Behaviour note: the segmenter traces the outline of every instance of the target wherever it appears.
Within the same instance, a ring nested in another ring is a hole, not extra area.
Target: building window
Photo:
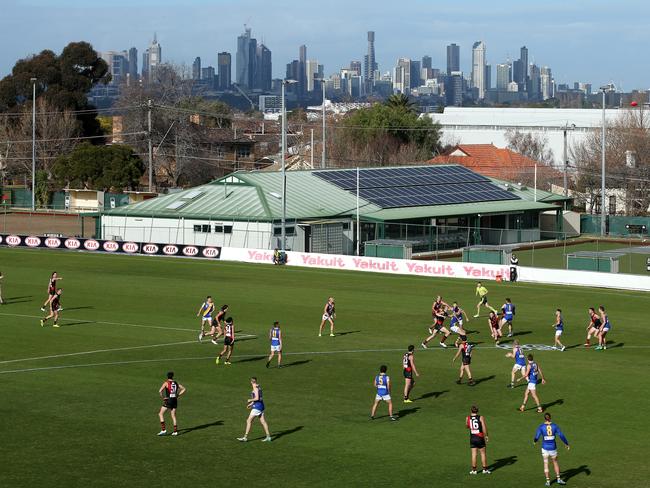
[[[236,154],[237,158],[249,158],[251,155],[251,151],[250,146],[238,146],[236,150]]]
[[[214,148],[214,155],[219,158],[223,158],[225,155],[225,151],[223,146],[219,145]]]
[[[211,231],[211,226],[209,225],[198,224],[193,226],[194,232],[210,233]]]
[[[295,226],[286,226],[286,236],[295,236],[296,234]],[[274,230],[274,234],[272,234],[276,237],[280,237],[282,233],[282,228],[280,227],[275,227]]]
[[[227,225],[217,224],[216,226],[215,224],[214,232],[217,233],[232,234],[233,229],[233,225]]]
[[[617,196],[613,195],[609,197],[609,214],[614,215],[616,214],[616,197]]]

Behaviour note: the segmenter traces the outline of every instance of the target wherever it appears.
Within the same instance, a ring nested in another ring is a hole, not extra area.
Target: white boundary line
[[[94,324],[109,325],[114,325],[141,328],[149,328],[154,329],[190,332],[199,332],[199,328],[194,329],[147,325],[141,324],[121,323],[104,321],[100,321],[84,319],[71,317],[72,318],[61,318],[60,321],[77,322],[84,322],[80,324],[67,325],[71,327],[78,325],[90,325]],[[33,315],[4,313],[0,313],[0,316],[9,316],[25,318],[31,318],[38,319],[42,318],[42,315],[37,316]],[[237,337],[242,338],[248,338],[257,337],[256,335],[248,334],[237,334]]]
[[[67,365],[40,367],[0,371],[0,375],[8,374],[67,369],[92,367],[99,366],[112,366],[163,362],[188,361],[213,360],[216,356],[205,356],[201,357],[170,358],[162,359],[150,359],[121,361]],[[404,348],[389,348],[387,349],[370,349],[348,350],[324,351],[314,351],[292,352],[284,353],[285,356],[320,355],[348,354],[363,353],[394,352],[399,352],[404,351]],[[232,356],[235,359],[260,358],[261,359],[267,357],[265,353]],[[632,345],[623,347],[630,349],[650,349],[650,345]],[[502,352],[502,349],[489,346],[481,347],[477,346],[478,349],[492,350]],[[442,351],[445,349],[439,348],[426,350],[429,351]],[[558,352],[556,351],[536,351],[539,352]],[[143,347],[158,347],[156,345]]]

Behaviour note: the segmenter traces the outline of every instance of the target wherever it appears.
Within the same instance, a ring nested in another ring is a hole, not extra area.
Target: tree
[[[58,111],[77,111],[76,118],[79,123],[83,136],[94,136],[103,134],[96,118],[97,113],[87,99],[88,92],[96,83],[108,83],[110,76],[107,64],[87,42],[73,42],[68,44],[58,56],[52,51],[46,49],[37,55],[17,61],[11,74],[0,80],[0,112],[19,111],[32,100],[32,78],[36,78],[36,94],[38,99],[43,99]]]
[[[507,129],[505,136],[508,143],[508,148],[533,160],[543,164],[551,166],[554,161],[553,151],[549,148],[548,137],[535,134],[531,132],[522,132],[517,129]]]
[[[77,146],[71,153],[57,158],[53,166],[54,177],[59,184],[66,187],[76,187],[103,190],[110,189],[122,190],[127,189],[132,189],[136,187],[145,170],[144,164],[140,157],[136,155],[131,147],[123,145],[95,146],[88,143],[84,143]]]
[[[415,102],[411,101],[408,96],[402,93],[390,95],[385,103],[389,107],[393,108],[402,109],[409,111],[416,112],[415,106],[416,106]]]
[[[606,130],[605,150],[606,168],[606,187],[610,192],[618,190],[618,198],[624,200],[624,209],[616,209],[628,215],[646,215],[650,206],[650,116],[644,104],[646,97],[639,94],[637,101],[638,107],[627,110],[622,110],[617,119],[609,123]],[[602,129],[594,129],[584,141],[573,146],[571,151],[575,165],[576,175],[575,182],[577,191],[585,195],[587,210],[593,213],[598,211],[597,204],[600,199],[601,181]]]
[[[440,128],[428,117],[419,117],[406,96],[392,96],[384,104],[377,104],[353,112],[346,116],[334,132],[334,140],[328,149],[331,158],[343,166],[379,166],[410,163],[430,159],[440,148]]]

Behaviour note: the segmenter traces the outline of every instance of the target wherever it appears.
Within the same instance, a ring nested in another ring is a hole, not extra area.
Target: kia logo
[[[103,244],[103,249],[106,251],[110,252],[114,252],[118,250],[119,249],[119,245],[117,242],[113,241],[105,241]]]
[[[202,254],[205,257],[212,258],[219,257],[220,251],[219,253],[219,249],[211,247],[208,247],[203,249]]]
[[[97,250],[100,248],[100,244],[98,241],[91,239],[84,241],[84,245],[85,249],[92,251]]]
[[[149,254],[155,254],[158,252],[159,248],[156,244],[147,244],[143,246],[143,252]]]
[[[6,243],[10,246],[19,246],[22,241],[20,237],[16,235],[10,235],[6,237]]]
[[[163,248],[163,253],[167,255],[174,255],[178,253],[178,247],[174,245],[165,245]]]
[[[56,248],[60,247],[61,243],[60,239],[54,237],[50,237],[45,240],[45,245],[50,248]]]
[[[127,242],[122,245],[122,248],[124,252],[130,253],[134,253],[138,251],[138,244],[137,244],[133,242]]]
[[[64,245],[66,248],[71,249],[77,249],[79,248],[81,244],[79,240],[73,238],[69,238],[65,240]]]
[[[41,239],[38,237],[34,236],[30,236],[25,238],[25,244],[30,247],[38,247],[41,243]]]
[[[185,246],[182,251],[184,255],[189,256],[196,256],[199,252],[198,248],[193,246]]]

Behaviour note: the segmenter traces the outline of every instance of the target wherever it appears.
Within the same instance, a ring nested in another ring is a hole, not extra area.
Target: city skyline
[[[214,0],[188,0],[183,8],[177,0],[139,0],[135,2],[116,0],[111,8],[91,6],[78,0],[60,0],[55,8],[43,0],[9,0],[0,24],[4,36],[15,34],[22,21],[38,27],[23,43],[7,42],[0,55],[0,77],[8,74],[17,60],[46,49],[60,51],[69,41],[86,40],[98,51],[120,51],[135,47],[143,53],[156,31],[163,49],[163,61],[186,65],[190,70],[194,58],[200,57],[204,66],[217,66],[217,52],[236,53],[237,38],[244,30],[245,23],[256,32],[256,37],[273,51],[273,78],[281,78],[300,45],[307,45],[311,58],[324,65],[326,77],[355,60],[363,63],[368,51],[367,31],[374,31],[376,60],[381,73],[391,71],[399,58],[419,59],[431,55],[433,67],[446,71],[446,46],[452,43],[460,45],[460,70],[471,74],[472,44],[483,40],[487,50],[487,63],[493,66],[519,57],[519,48],[524,45],[530,50],[529,63],[552,67],[557,83],[588,82],[597,86],[611,81],[624,90],[649,88],[650,84],[647,65],[633,61],[638,44],[646,39],[642,12],[650,13],[650,7],[637,1],[623,2],[635,6],[635,16],[627,16],[619,10],[596,16],[597,9],[607,4],[599,1],[590,2],[591,9],[562,4],[562,19],[540,14],[542,10],[551,12],[560,2],[549,0],[544,8],[507,1],[499,2],[499,6],[509,6],[503,13],[489,12],[486,6],[472,0],[464,3],[464,8],[443,4],[418,3],[419,15],[405,15],[383,5],[366,12],[370,2],[363,0],[346,8],[347,15],[341,16],[335,0],[327,11],[315,13],[314,9],[283,2],[284,8],[272,8],[257,0],[235,2]],[[280,20],[291,22],[292,29],[276,29],[275,24]],[[84,16],[105,21],[97,24],[78,21]],[[128,3],[130,9],[117,8]],[[338,23],[335,29],[328,24]]]

